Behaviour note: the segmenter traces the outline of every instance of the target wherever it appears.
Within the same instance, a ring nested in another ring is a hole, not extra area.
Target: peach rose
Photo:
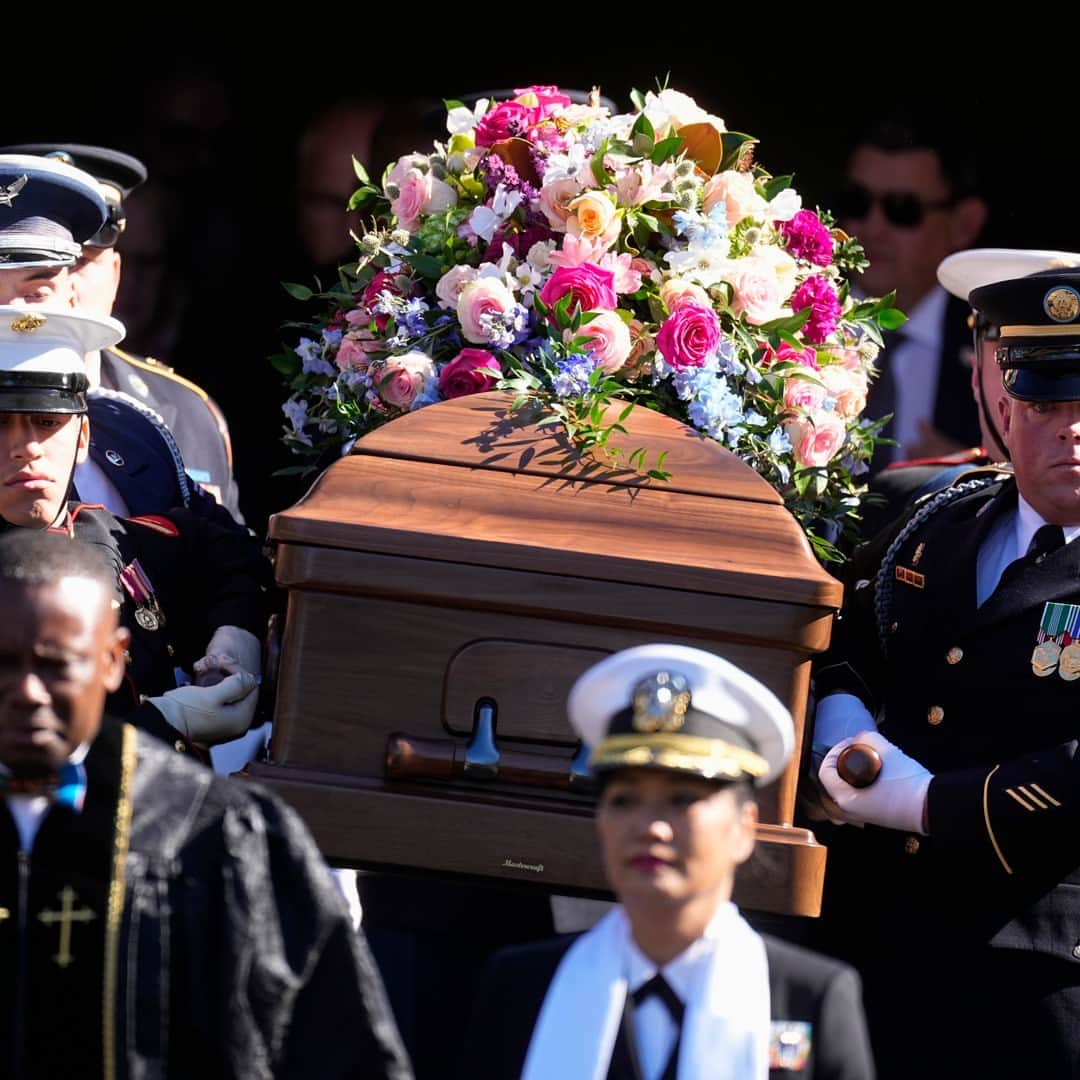
[[[851,419],[860,415],[866,406],[868,383],[865,375],[857,370],[853,370],[841,365],[829,365],[822,368],[820,375],[826,386],[830,395],[835,398],[837,414],[846,419]]]
[[[784,429],[792,444],[795,458],[799,465],[806,467],[819,467],[827,465],[842,448],[846,437],[845,425],[834,413],[822,412],[810,418],[801,418],[785,423]]]
[[[630,354],[632,345],[629,327],[615,312],[602,312],[589,322],[581,326],[577,333],[566,332],[567,339],[578,337],[587,339],[584,347],[601,368],[608,374],[612,374],[620,369],[626,362]]]
[[[752,174],[730,170],[717,174],[708,180],[703,189],[703,212],[708,215],[718,202],[724,200],[726,209],[726,217],[729,227],[733,227],[746,217],[761,217],[767,205],[766,201],[755,191]]]
[[[703,288],[695,283],[676,278],[666,280],[660,288],[659,295],[669,313],[673,313],[686,303],[693,303],[703,307],[711,307],[711,301]]]
[[[457,316],[465,339],[474,344],[487,344],[488,335],[481,322],[481,317],[485,315],[500,315],[512,310],[516,303],[513,293],[496,277],[482,277],[464,285],[459,294],[457,305]]]
[[[552,229],[559,232],[566,231],[568,219],[571,215],[570,204],[581,192],[582,186],[573,178],[560,178],[542,186],[539,197],[540,207]]]
[[[430,357],[418,350],[402,355],[388,358],[375,380],[378,393],[386,404],[403,410],[410,409],[427,382],[435,378],[434,365]]]
[[[617,215],[615,205],[603,192],[589,191],[570,201],[568,208],[573,214],[567,219],[566,226],[568,233],[587,238],[602,245],[605,250],[613,245],[618,239],[622,219]]]

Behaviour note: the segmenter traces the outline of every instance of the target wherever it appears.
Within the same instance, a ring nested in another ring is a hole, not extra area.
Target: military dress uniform
[[[150,1077],[213,1077],[407,1080],[412,1074],[364,937],[357,934],[314,842],[292,810],[257,785],[224,781],[128,726],[106,718],[85,759],[85,788],[79,812],[59,801],[44,814],[29,853],[22,850],[14,819],[0,798],[0,1074],[20,1080],[89,1077],[128,1080]]]
[[[176,686],[176,669],[190,671],[194,661],[202,656],[216,628],[224,625],[240,627],[261,640],[265,633],[267,606],[264,587],[269,571],[257,545],[247,536],[181,510],[126,519],[119,518],[103,508],[74,503],[69,506],[67,520],[53,529],[101,549],[116,572],[120,623],[131,631],[126,677],[120,689],[108,699],[108,711],[120,717],[132,716],[136,725],[186,753],[194,748],[144,698],[157,696]]]
[[[227,424],[219,407],[200,387],[175,373],[172,368],[153,359],[137,357],[116,348],[101,350],[100,385],[107,389],[121,392],[157,413],[176,442],[188,477],[227,509],[242,524],[237,486],[233,474],[232,448]],[[93,408],[91,404],[91,417],[94,424]]]
[[[866,984],[867,1008],[882,1073],[899,1076],[916,1067],[941,1075],[1070,1075],[1080,1064],[1080,1044],[1066,1051],[1059,1031],[1080,1019],[1080,651],[1063,624],[1080,620],[1080,543],[1069,543],[1001,584],[980,608],[976,601],[976,552],[1000,516],[1016,506],[1015,481],[985,475],[966,480],[920,504],[906,522],[858,551],[852,572],[853,588],[814,680],[819,697],[839,691],[857,695],[876,718],[882,735],[932,772],[927,805],[928,836],[877,827],[843,828],[830,835],[825,910],[831,948],[858,963]],[[1010,1074],[1009,1069],[1038,1062],[1044,1071]],[[937,1039],[945,1058],[926,1057]]]

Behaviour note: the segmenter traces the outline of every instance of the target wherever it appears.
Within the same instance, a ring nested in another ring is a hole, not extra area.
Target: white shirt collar
[[[1043,525],[1047,523],[1020,494],[1018,500],[1018,512],[1014,523],[1016,547],[1016,557],[1021,557],[1026,553],[1037,530]],[[1070,543],[1080,535],[1080,524],[1062,526],[1066,544]]]

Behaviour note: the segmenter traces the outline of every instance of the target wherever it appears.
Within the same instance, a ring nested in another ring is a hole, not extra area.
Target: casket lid
[[[297,505],[270,518],[272,540],[700,591],[830,607],[839,607],[842,586],[816,562],[804,533],[773,488],[733,453],[677,420],[636,406],[610,441],[622,451],[621,461],[640,446],[646,449],[646,469],[664,452],[669,481],[655,481],[630,468],[614,466],[570,448],[559,425],[543,425],[541,416],[511,412],[512,395],[496,392],[453,399],[409,414],[356,441],[351,454],[330,466]]]

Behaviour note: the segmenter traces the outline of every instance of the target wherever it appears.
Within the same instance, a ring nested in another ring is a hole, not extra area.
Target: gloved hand
[[[826,792],[842,813],[844,822],[858,824],[871,824],[909,832],[924,833],[923,821],[928,789],[934,775],[876,731],[864,731],[855,736],[843,739],[830,749],[820,768],[819,779]],[[837,771],[837,759],[845,748],[856,741],[876,749],[882,760],[880,775],[868,788],[854,788],[841,779]]]
[[[207,645],[206,654],[193,664],[194,682],[200,686],[212,686],[220,682],[229,674],[244,671],[257,675],[261,672],[261,644],[253,634],[238,627],[225,625],[218,628]]]
[[[185,686],[171,690],[160,696],[146,699],[160,711],[170,725],[193,741],[208,746],[234,739],[243,734],[250,726],[257,702],[258,677],[250,672],[238,671],[214,686]]]

